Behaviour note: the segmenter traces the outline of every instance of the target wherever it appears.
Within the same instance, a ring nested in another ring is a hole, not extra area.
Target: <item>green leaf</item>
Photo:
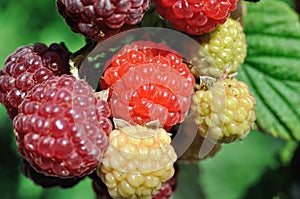
[[[199,166],[196,164],[182,163],[180,164],[179,165],[179,173],[177,179],[177,187],[175,193],[174,199],[184,199],[189,198],[187,199],[200,198],[198,199],[204,198],[204,194],[200,184],[199,179],[201,178]]]
[[[18,190],[17,195],[18,193],[18,199],[29,199],[27,198],[34,199],[40,199],[44,191],[44,190],[42,187],[38,186],[30,179],[26,177],[22,174],[20,174],[20,181]]]
[[[249,187],[257,182],[266,169],[271,168],[277,168],[281,164],[273,157],[277,154],[284,143],[281,141],[270,136],[267,136],[253,130],[248,137],[243,141],[230,144],[223,144],[221,150],[212,158],[201,161],[199,165],[200,167],[201,174],[198,179],[200,182],[205,194],[205,199],[238,199],[242,197]],[[176,199],[182,199],[180,198],[175,198]]]
[[[1,121],[0,125],[2,125],[2,123],[7,117],[7,115],[5,107],[1,104],[0,105],[0,121]],[[3,126],[4,128],[4,125]]]
[[[286,142],[285,146],[281,149],[279,153],[279,157],[283,165],[288,166],[290,164],[296,150],[298,146],[298,142],[294,141],[289,141],[287,142]]]
[[[12,131],[12,125],[10,119],[7,117],[5,109],[2,107],[0,107],[1,118],[0,119],[0,149],[1,153],[0,164],[0,177],[1,181],[0,192],[0,199],[7,199],[16,198],[16,193],[18,189],[19,181],[19,176],[20,170],[18,157],[15,149],[15,145],[16,144],[12,145],[15,141],[14,135]]]
[[[297,0],[280,0],[287,3],[290,7],[295,8],[295,4]]]
[[[238,78],[248,84],[257,101],[256,107],[257,125],[260,130],[264,132],[270,133],[274,136],[290,140],[300,140],[300,46],[300,25],[297,14],[284,2],[272,0],[265,0],[258,3],[247,3],[247,14],[244,19],[245,25],[245,30],[248,47],[248,55],[239,73]]]
[[[21,0],[16,5],[15,1],[1,1],[0,6],[0,24],[4,24],[4,28],[1,29],[0,34],[0,42],[2,47],[0,53],[0,68],[2,68],[5,59],[20,46],[27,45],[38,42],[44,43],[48,45],[55,42],[59,43],[59,42],[63,41],[71,52],[73,52],[84,44],[84,38],[78,34],[73,33],[64,20],[62,16],[59,15],[54,1],[36,1],[33,5],[32,0]]]

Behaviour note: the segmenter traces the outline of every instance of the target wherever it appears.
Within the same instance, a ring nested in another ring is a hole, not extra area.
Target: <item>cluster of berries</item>
[[[6,108],[8,114],[13,121],[14,129],[19,152],[23,159],[24,174],[40,185],[46,187],[56,186],[67,187],[74,185],[85,176],[89,175],[92,179],[94,189],[98,197],[121,199],[140,198],[159,199],[171,197],[175,189],[178,170],[175,166],[177,161],[199,161],[199,150],[205,139],[215,143],[211,156],[219,150],[222,143],[229,143],[247,136],[255,120],[254,106],[255,102],[246,84],[235,79],[236,73],[246,56],[246,44],[242,26],[239,21],[229,18],[230,12],[236,9],[238,0],[155,0],[153,4],[160,16],[169,22],[175,30],[183,31],[199,43],[199,50],[193,59],[188,60],[166,44],[147,40],[141,40],[125,45],[108,60],[99,81],[98,90],[94,90],[87,82],[71,74],[70,58],[71,54],[63,44],[53,44],[48,47],[43,44],[36,44],[19,48],[8,57],[0,74],[0,101]],[[147,0],[56,0],[58,10],[72,30],[94,40],[104,40],[121,31],[133,28],[140,23],[151,2]],[[175,146],[171,145],[172,139],[176,134],[189,133],[190,129],[186,126],[185,132],[178,131],[180,125],[187,117],[192,118],[190,127],[196,125],[196,136],[187,151],[178,157]]]

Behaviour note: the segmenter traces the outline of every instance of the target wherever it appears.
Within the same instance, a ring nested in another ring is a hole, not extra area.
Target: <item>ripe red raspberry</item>
[[[58,0],[57,1],[58,12],[65,18],[66,22],[71,28],[73,32],[79,33],[87,37],[98,40],[111,35],[115,34],[119,32],[121,28],[125,29],[138,23],[142,20],[144,13],[150,5],[150,0],[122,0],[120,1],[114,0]]]
[[[64,178],[78,176],[83,176],[92,172],[103,157],[103,153],[108,146],[108,139],[107,134],[111,131],[112,125],[108,118],[110,111],[106,101],[96,98],[91,87],[84,81],[77,80],[72,76],[68,75],[64,75],[60,77],[54,76],[43,83],[35,86],[27,95],[25,99],[19,106],[19,113],[14,120],[14,125],[17,142],[21,156],[25,158],[38,172],[45,175],[56,176]]]
[[[10,117],[12,119],[17,115],[18,111],[18,107],[25,97],[27,92],[35,85],[43,82],[48,79],[54,75],[59,75],[66,74],[70,73],[68,64],[71,53],[69,52],[63,44],[51,44],[48,48],[46,45],[37,43],[31,46],[24,46],[19,48],[6,59],[5,64],[3,68],[0,72],[0,102],[5,106]]]
[[[216,28],[218,24],[223,24],[229,16],[229,13],[235,9],[237,4],[237,0],[181,0],[154,0],[157,12],[164,18],[170,22],[175,29],[185,32],[191,35],[199,35],[210,32]]]
[[[113,117],[120,118],[135,124],[144,124],[151,121],[159,120],[161,125],[168,129],[178,123],[182,122],[190,106],[191,96],[193,92],[193,88],[195,81],[187,66],[183,61],[182,57],[163,44],[158,44],[148,41],[138,41],[124,47],[107,63],[103,78],[99,81],[102,89],[111,88],[110,103]]]

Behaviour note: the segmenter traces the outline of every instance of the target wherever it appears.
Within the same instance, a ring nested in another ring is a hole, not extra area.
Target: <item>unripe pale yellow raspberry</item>
[[[247,52],[247,47],[245,34],[244,34],[242,25],[236,20],[229,18],[224,24],[219,25],[217,29],[209,34],[207,37],[202,37],[199,41],[202,48],[199,51],[199,55],[194,57],[193,63],[194,67],[191,71],[197,76],[209,76],[218,78],[222,75],[225,70],[229,74],[237,72],[240,65],[244,62]]]
[[[115,199],[151,199],[158,191],[162,187],[163,183],[170,179],[174,174],[174,169],[173,165],[177,158],[174,148],[170,145],[171,141],[170,135],[162,128],[157,127],[156,128],[138,125],[133,125],[126,124],[123,120],[123,124],[118,127],[110,133],[110,145],[104,155],[103,162],[97,167],[97,172],[108,188],[110,196]]]
[[[247,85],[243,82],[233,79],[227,79],[223,80],[220,80],[214,83],[210,89],[197,90],[193,97],[192,107],[191,108],[195,118],[195,122],[198,126],[198,132],[203,137],[207,136],[213,140],[222,143],[227,143],[235,141],[237,139],[242,139],[247,136],[254,123],[256,118],[254,110],[256,101],[251,94]]]

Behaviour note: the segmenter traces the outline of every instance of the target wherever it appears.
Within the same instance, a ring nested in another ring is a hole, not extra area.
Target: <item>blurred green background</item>
[[[59,16],[56,10],[55,0],[44,0],[40,1],[24,0],[14,1],[16,0],[0,0],[0,22],[1,26],[0,31],[0,65],[1,69],[7,56],[17,49],[18,47],[38,42],[46,43],[48,45],[52,43],[58,43],[62,41],[67,45],[70,51],[74,51],[83,46],[85,42],[83,37],[73,33],[70,30],[65,24],[63,18]],[[4,107],[0,104],[0,144],[1,150],[0,155],[0,199],[27,198],[44,198],[56,196],[59,199],[60,189],[52,189],[45,193],[43,189],[34,185],[31,181],[24,177],[21,173],[19,158],[16,151],[16,147],[13,134],[11,122],[7,116]],[[83,184],[84,189],[89,191],[83,192],[74,190],[70,191],[78,197],[94,198],[93,192],[89,183]]]
[[[180,164],[181,167],[175,199],[181,199],[185,198],[192,199],[241,199],[259,198],[266,199],[300,199],[299,150],[292,154],[299,144],[292,142],[288,142],[265,135],[260,132],[253,131],[248,138],[243,141],[223,146],[220,152],[213,158],[202,161],[198,164]],[[20,46],[40,42],[48,44],[63,41],[70,51],[74,52],[84,45],[84,38],[71,32],[57,12],[54,0],[33,1],[29,0],[0,0],[0,62],[2,67],[7,56]],[[7,116],[4,108],[0,104],[0,199],[38,199],[51,198],[91,199],[95,198],[92,188],[90,179],[86,178],[73,188],[69,189],[54,188],[46,189],[36,185],[21,173],[20,161],[16,148],[11,122]],[[292,0],[282,0],[292,6]]]

